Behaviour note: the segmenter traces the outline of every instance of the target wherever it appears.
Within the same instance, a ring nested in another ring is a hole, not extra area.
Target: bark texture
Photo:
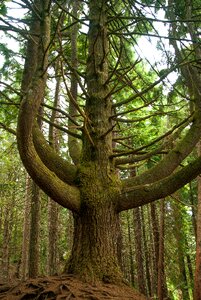
[[[198,178],[198,198],[197,215],[197,219],[196,238],[196,264],[194,284],[194,300],[198,300],[201,299],[201,180],[199,176]],[[199,143],[198,146],[198,152],[200,155],[201,151],[201,143]]]

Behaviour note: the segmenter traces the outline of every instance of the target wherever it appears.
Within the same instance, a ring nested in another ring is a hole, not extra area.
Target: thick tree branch
[[[147,204],[156,200],[164,198],[169,195],[173,193],[179,189],[190,181],[197,177],[201,172],[201,156],[193,162],[189,164],[185,167],[167,177],[162,180],[149,184],[136,186],[135,188],[130,188],[126,186],[123,186],[122,192],[117,201],[117,208],[118,212],[141,206]]]
[[[47,168],[53,172],[63,181],[71,185],[72,185],[74,181],[76,176],[77,168],[66,160],[59,156],[55,151],[47,142],[38,126],[35,126],[33,130],[33,137],[35,148],[40,158],[46,166]]]
[[[125,180],[125,185],[131,187],[136,185],[147,184],[157,181],[170,175],[179,165],[184,159],[188,155],[189,155],[199,140],[201,133],[201,114],[198,110],[195,114],[194,120],[190,128],[184,137],[157,165],[146,171],[142,174],[133,178]]]
[[[34,146],[32,133],[35,122],[45,91],[47,74],[46,73],[48,62],[48,50],[50,38],[50,17],[47,13],[48,1],[39,2],[36,0],[35,2],[38,6],[42,5],[42,9],[47,12],[43,14],[43,20],[38,27],[39,20],[37,19],[33,25],[39,29],[40,38],[35,45],[30,38],[28,48],[34,47],[34,52],[27,53],[27,61],[25,65],[25,69],[22,88],[24,92],[24,96],[21,105],[18,120],[18,128],[17,132],[18,148],[23,164],[32,178],[40,188],[55,201],[61,205],[73,211],[79,212],[80,202],[79,191],[76,187],[68,185],[64,182],[51,170],[49,170],[39,157]],[[28,80],[26,76],[26,68],[32,60],[33,65],[32,74],[28,73],[29,75]]]

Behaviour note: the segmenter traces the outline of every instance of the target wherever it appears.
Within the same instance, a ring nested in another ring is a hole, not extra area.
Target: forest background
[[[187,133],[193,122],[197,94],[201,93],[200,63],[201,59],[200,46],[200,17],[201,9],[199,1],[173,1],[127,1],[123,4],[118,1],[110,1],[111,17],[110,63],[111,73],[109,79],[114,86],[110,93],[113,98],[114,107],[112,121],[114,156],[117,160],[116,171],[121,179],[131,178],[150,169],[164,157]],[[41,275],[52,275],[62,272],[70,255],[73,243],[73,215],[71,211],[56,203],[35,184],[25,170],[18,153],[16,138],[17,117],[21,98],[21,88],[31,14],[35,10],[32,1],[3,1],[0,5],[0,28],[2,32],[0,45],[1,63],[0,86],[0,159],[1,174],[0,183],[0,278],[2,283],[18,279],[22,280]],[[200,178],[198,177],[162,200],[120,212],[119,259],[124,278],[143,294],[161,299],[193,299],[194,284],[200,286],[201,274],[195,277],[196,261],[196,239],[201,240],[196,231],[201,225],[199,205],[201,196],[200,187]],[[85,68],[87,54],[86,39],[88,26],[87,1],[50,1],[50,5],[55,17],[53,24],[53,34],[50,46],[51,50],[48,66],[47,87],[40,120],[46,140],[61,156],[77,165],[80,142],[80,129],[85,127],[85,117],[82,111],[86,95]],[[178,166],[182,169],[197,158],[200,152],[198,127],[190,151],[186,143],[186,152]],[[117,10],[116,16],[111,8],[113,4]],[[197,254],[201,252],[197,242]],[[17,52],[10,45],[17,47]]]

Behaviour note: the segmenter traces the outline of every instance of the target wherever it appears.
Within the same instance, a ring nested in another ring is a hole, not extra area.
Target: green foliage
[[[7,13],[7,8],[4,2],[5,2],[4,0],[1,4],[0,2],[0,15],[1,15],[5,16]]]

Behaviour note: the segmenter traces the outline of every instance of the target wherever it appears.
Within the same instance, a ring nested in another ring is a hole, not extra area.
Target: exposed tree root
[[[104,300],[108,299],[121,300],[147,300],[149,299],[140,294],[131,288],[125,285],[120,285],[101,283],[95,285],[91,285],[87,283],[81,281],[75,277],[70,275],[61,275],[63,276],[41,277],[37,278],[28,280],[20,283],[14,286],[2,285],[0,287],[0,299],[11,300],[71,300],[75,299],[82,300],[80,299],[89,300]]]

